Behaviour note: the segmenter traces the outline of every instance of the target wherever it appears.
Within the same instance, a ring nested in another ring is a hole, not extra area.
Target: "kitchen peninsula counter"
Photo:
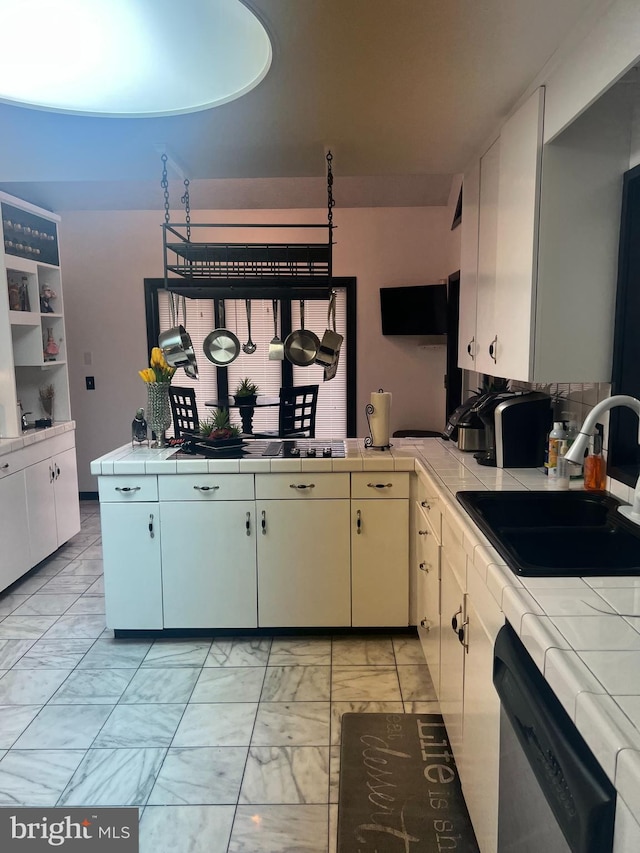
[[[466,588],[470,591],[480,620],[494,632],[508,619],[618,792],[615,853],[640,849],[640,827],[635,818],[640,809],[640,577],[566,577],[524,578],[513,573],[455,498],[458,490],[519,490],[548,488],[548,480],[539,469],[503,470],[478,466],[472,455],[460,452],[453,444],[437,439],[395,439],[392,449],[382,452],[364,448],[363,440],[347,439],[345,458],[293,460],[252,458],[237,460],[169,459],[175,450],[123,447],[92,462],[92,473],[98,475],[103,488],[118,482],[135,484],[195,474],[215,477],[231,474],[238,484],[266,477],[275,482],[284,475],[312,474],[317,488],[320,475],[345,477],[384,486],[401,476],[411,481],[411,499],[416,510],[433,497],[444,526],[452,533],[464,566]],[[127,545],[117,558],[125,567],[119,581],[137,619],[149,606],[149,577],[139,577],[139,570],[149,552],[130,551],[131,535],[127,522],[116,530],[116,537]],[[251,535],[243,537],[254,555],[268,538],[253,528],[265,503],[251,490],[242,512],[251,512]],[[358,547],[357,512],[376,502],[358,503],[352,488],[340,498],[313,501],[313,506],[343,501],[351,504],[351,547]],[[415,548],[412,544],[410,571],[401,571],[409,575],[411,608],[407,624],[420,623],[416,601],[420,591]],[[402,498],[378,500],[382,513],[375,520],[383,541],[395,523],[388,511],[409,502]],[[184,555],[176,584],[164,588],[164,605],[188,583],[192,564]],[[191,500],[181,518],[191,538],[210,516],[193,516],[196,501]],[[339,538],[332,526],[330,536],[323,527],[311,540],[298,539],[296,545],[312,551],[326,540]],[[373,582],[365,571],[368,587],[384,582],[384,571],[393,577],[393,564],[385,553]],[[159,504],[157,492],[137,519],[146,531],[150,515]],[[414,521],[409,532],[401,524],[401,535],[418,541],[419,525]],[[629,500],[629,490],[611,482],[612,493],[622,500]],[[163,608],[163,591],[156,580],[156,605]],[[296,519],[292,517],[287,536],[296,537]],[[483,690],[489,695],[494,691],[488,674]],[[288,580],[295,593],[301,589],[293,574]],[[144,543],[158,549],[161,535]],[[409,598],[408,584],[399,583],[403,595]],[[448,617],[443,604],[442,623],[446,631]],[[242,555],[233,552],[234,572]],[[109,569],[105,563],[105,585],[109,591]],[[290,500],[285,508],[287,519],[295,501]],[[352,625],[346,617],[332,624]],[[477,639],[480,625],[470,624]],[[134,503],[128,503],[127,512],[136,513]],[[364,565],[370,569],[370,551]],[[103,512],[114,504],[102,503]],[[299,496],[287,484],[286,491]],[[487,618],[489,611],[500,616]],[[255,561],[249,571],[256,572]]]

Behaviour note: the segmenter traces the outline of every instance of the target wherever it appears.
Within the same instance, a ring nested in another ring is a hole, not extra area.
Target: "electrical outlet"
[[[86,376],[85,380],[86,382],[86,390],[95,390],[95,378],[92,376]]]

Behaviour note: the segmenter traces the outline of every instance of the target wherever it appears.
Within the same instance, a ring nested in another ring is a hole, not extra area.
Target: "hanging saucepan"
[[[219,319],[221,327],[214,330],[204,339],[203,346],[203,350],[206,357],[213,363],[218,366],[226,366],[233,362],[238,356],[241,350],[241,346],[239,340],[235,334],[229,330],[225,328],[225,319],[224,300],[220,300],[219,305]]]
[[[284,345],[285,355],[290,362],[297,366],[308,366],[314,363],[320,344],[318,337],[312,331],[304,329],[304,301],[300,299],[300,316],[301,328],[290,333],[287,337]]]
[[[336,309],[335,305],[336,295],[336,291],[332,290],[328,308],[327,323],[327,328],[323,336],[317,355],[316,362],[325,368],[325,380],[335,377],[335,369],[329,376],[328,374],[333,367],[337,368],[340,348],[344,337],[336,332]],[[328,328],[332,321],[333,329]]]
[[[158,346],[162,349],[165,359],[169,365],[176,368],[183,367],[188,376],[198,379],[198,370],[195,355],[190,336],[186,330],[186,301],[184,296],[181,297],[184,326],[176,323],[175,295],[170,292],[170,308],[173,327],[159,335]]]

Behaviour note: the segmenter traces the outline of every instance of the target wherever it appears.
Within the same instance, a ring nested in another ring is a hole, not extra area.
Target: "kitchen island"
[[[249,442],[242,458],[218,459],[190,457],[173,448],[123,447],[93,462],[90,470],[98,476],[102,520],[107,626],[117,631],[207,631],[224,629],[359,628],[407,628],[409,624],[409,488],[415,461],[413,453],[366,451],[358,440],[345,440],[342,454],[278,458],[266,454],[267,442]]]
[[[479,467],[472,456],[439,439],[397,439],[389,452],[366,451],[361,440],[346,440],[344,459],[175,460],[173,451],[124,447],[92,463],[92,473],[99,475],[105,556],[105,589],[123,611],[130,607],[130,625],[152,611],[147,602],[153,585],[154,607],[162,613],[162,585],[155,576],[147,583],[145,550],[133,551],[126,513],[134,513],[152,551],[159,548],[158,537],[149,537],[162,509],[160,477],[229,476],[238,481],[238,502],[248,500],[250,527],[243,534],[257,552],[255,521],[262,532],[261,509],[265,508],[266,539],[270,531],[271,505],[283,501],[283,490],[307,507],[346,501],[350,511],[351,570],[357,579],[358,537],[365,537],[368,504],[384,507],[375,524],[374,562],[378,564],[365,590],[380,585],[389,596],[398,585],[409,613],[405,623],[417,626],[448,728],[467,803],[482,853],[495,852],[497,831],[500,704],[492,683],[493,642],[501,626],[509,621],[618,793],[614,853],[630,853],[640,848],[640,761],[640,580],[632,577],[563,577],[527,578],[514,575],[455,498],[458,491],[468,489],[547,489],[547,479],[536,469],[504,470]],[[375,552],[397,532],[409,542],[409,576],[390,559]],[[340,538],[334,525],[303,539],[309,557]],[[345,490],[311,499],[322,475],[348,477],[350,494]],[[407,504],[405,488],[410,488],[411,522],[396,532],[388,503]],[[188,512],[199,500],[191,500],[182,519],[186,540],[197,540],[205,523]],[[174,552],[179,574],[175,589],[188,586],[193,564]],[[110,506],[122,508],[128,502],[123,528],[112,519]],[[251,477],[256,492],[240,498],[242,477]],[[273,497],[267,498],[258,477],[273,478]],[[305,586],[297,584],[293,573],[287,607]],[[294,516],[286,535],[297,538],[299,519]],[[352,623],[359,594],[357,580],[352,591]],[[221,496],[217,479],[201,482]],[[357,492],[361,485],[374,496],[362,501]],[[616,496],[628,501],[628,489],[615,487]],[[384,624],[379,615],[361,625]],[[184,481],[195,496],[200,494],[190,479]],[[230,556],[233,566],[240,565],[238,556]],[[113,551],[110,539],[123,543]],[[246,524],[246,515],[239,514],[238,523]],[[460,631],[451,630],[453,616]],[[313,490],[296,488],[314,483]],[[362,533],[357,533],[358,509]],[[322,578],[321,565],[313,573]],[[302,566],[297,554],[294,567]]]

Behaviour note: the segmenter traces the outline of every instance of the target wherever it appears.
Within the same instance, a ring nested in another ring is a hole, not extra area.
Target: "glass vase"
[[[166,441],[165,432],[171,424],[171,416],[169,398],[169,383],[147,383],[148,395],[148,404],[147,408],[148,416],[148,422],[152,430],[155,434],[155,442],[153,446],[158,447],[166,447]]]

